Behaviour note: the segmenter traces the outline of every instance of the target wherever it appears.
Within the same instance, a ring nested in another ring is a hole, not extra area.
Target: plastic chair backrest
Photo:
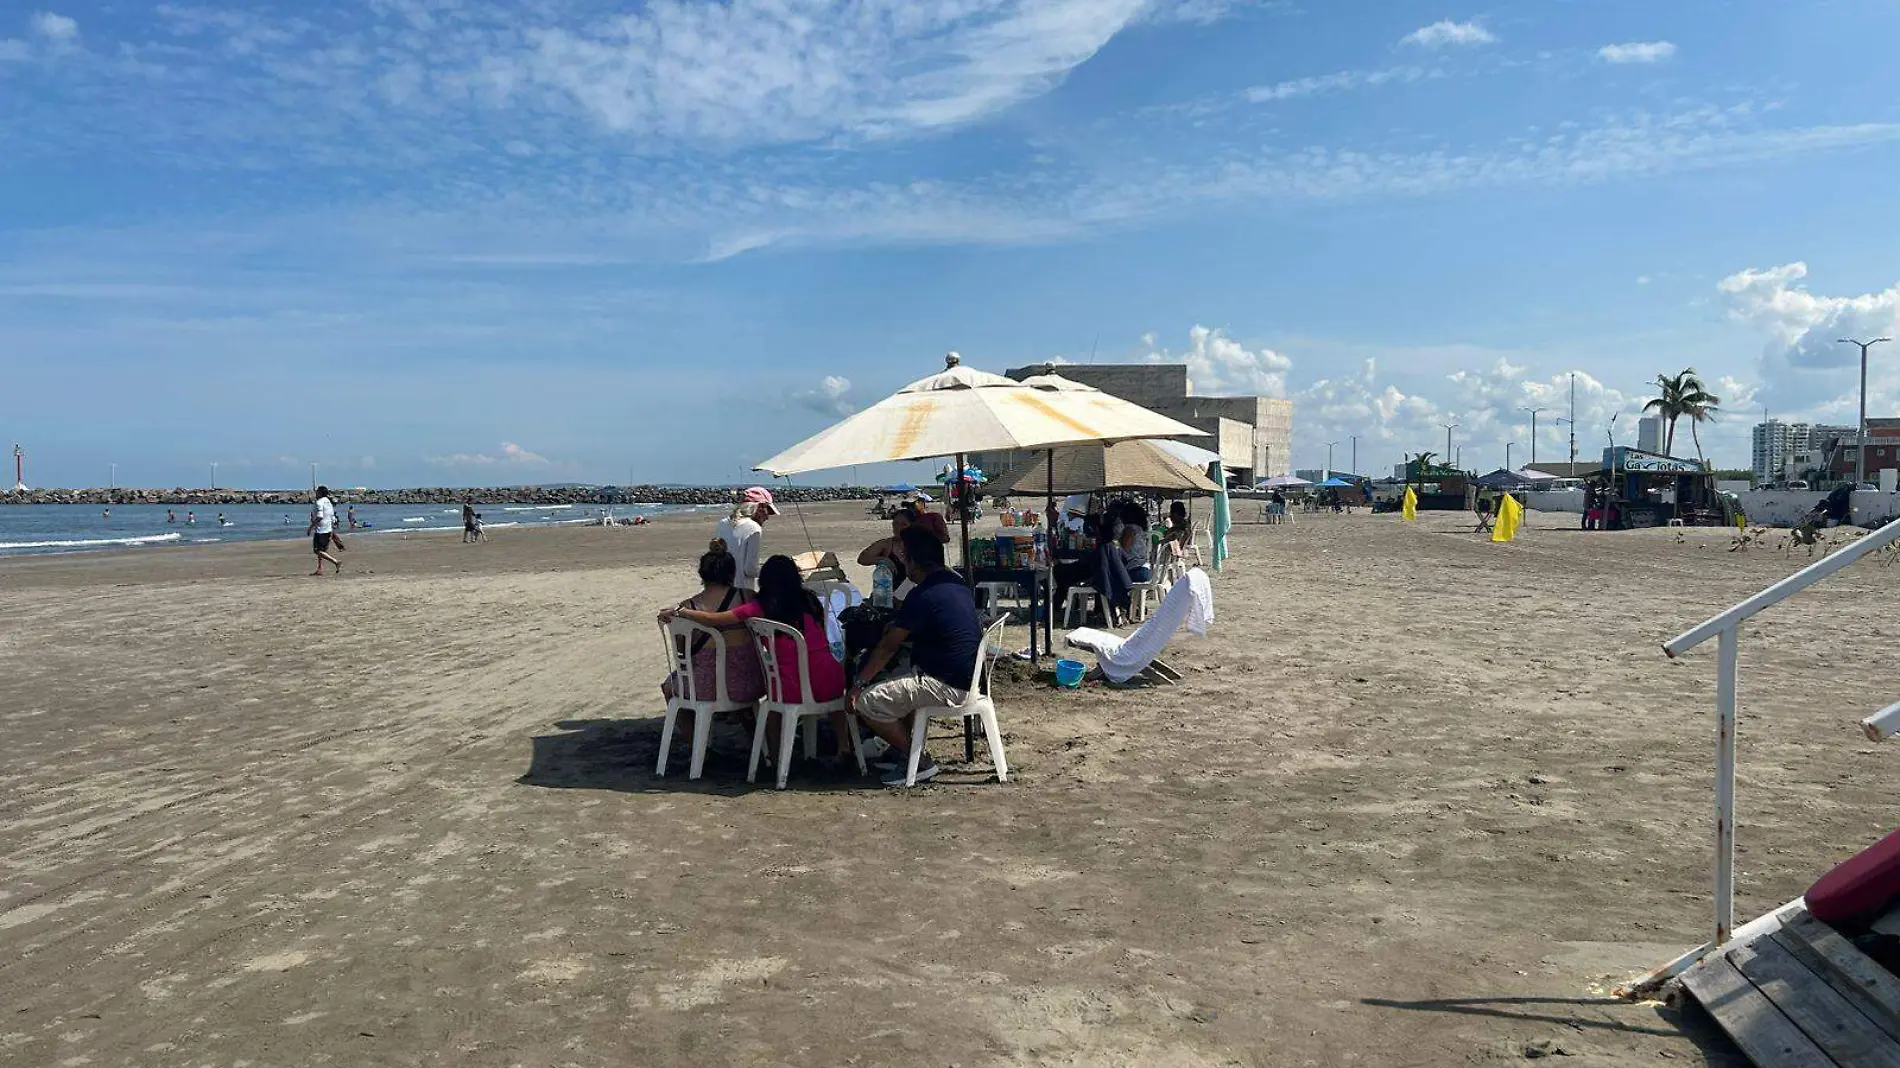
[[[1153,561],[1152,570],[1154,574],[1159,575],[1174,565],[1178,559],[1178,552],[1176,543],[1171,539],[1165,539],[1156,546]]]
[[[780,663],[776,638],[782,636],[791,638],[795,644],[798,678],[802,703],[814,701],[810,673],[808,649],[802,630],[762,618],[753,618],[747,624],[755,639],[767,685],[768,699],[774,703],[788,704],[784,682],[787,666]]]
[[[731,703],[727,679],[727,642],[725,633],[676,616],[671,622],[660,627],[675,681],[676,699],[688,704],[712,703],[722,705]],[[696,636],[709,635],[709,647],[715,655],[715,692],[711,694],[698,694],[692,651]]]
[[[972,682],[966,694],[965,706],[971,705],[980,699],[992,680],[994,662],[1002,652],[1001,641],[1007,619],[998,619],[985,630],[973,671]]]

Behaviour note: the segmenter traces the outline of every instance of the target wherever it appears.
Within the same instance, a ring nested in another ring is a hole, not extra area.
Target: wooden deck
[[[1832,928],[1799,909],[1784,916],[1779,928],[1714,954],[1682,975],[1683,986],[1758,1068],[1900,1068],[1900,979],[1855,947]],[[1893,922],[1900,931],[1900,916],[1889,916],[1880,923]]]

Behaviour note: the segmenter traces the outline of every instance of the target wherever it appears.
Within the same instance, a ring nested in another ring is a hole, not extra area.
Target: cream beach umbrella
[[[1106,490],[1144,490],[1214,494],[1222,489],[1202,469],[1175,456],[1158,441],[1142,439],[1115,443],[1068,446],[1052,449],[1027,468],[1012,475],[1007,485],[991,489],[999,496],[1026,494],[1071,495]]]
[[[864,464],[953,456],[959,470],[969,452],[1049,449],[1057,446],[1148,438],[1206,436],[1204,432],[1097,389],[1050,374],[1021,382],[962,366],[960,355],[948,353],[944,371],[919,381],[754,467],[778,477]],[[968,563],[968,517],[962,512],[964,561]]]
[[[1041,449],[1064,445],[1162,437],[1205,436],[1202,431],[1096,389],[1055,376],[1040,376],[1023,382],[965,367],[953,353],[944,372],[917,382],[754,467],[777,477],[863,464],[953,456],[976,452]]]

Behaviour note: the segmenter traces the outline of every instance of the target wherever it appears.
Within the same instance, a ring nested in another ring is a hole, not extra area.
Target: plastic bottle
[[[891,608],[894,598],[894,586],[888,564],[880,562],[876,567],[873,578],[872,589],[872,603],[876,608]]]

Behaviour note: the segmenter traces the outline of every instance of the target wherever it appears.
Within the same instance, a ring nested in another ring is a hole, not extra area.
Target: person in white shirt
[[[340,574],[341,567],[340,560],[329,553],[334,534],[335,512],[327,487],[321,485],[315,490],[309,532],[312,537],[313,551],[317,558],[316,570],[312,574],[320,577],[323,573],[323,564],[326,560],[332,565],[335,573]]]
[[[737,564],[736,586],[752,593],[758,592],[758,579],[763,560],[761,549],[764,523],[779,513],[770,490],[755,486],[745,490],[740,505],[733,515],[718,524],[717,537],[724,542]]]

